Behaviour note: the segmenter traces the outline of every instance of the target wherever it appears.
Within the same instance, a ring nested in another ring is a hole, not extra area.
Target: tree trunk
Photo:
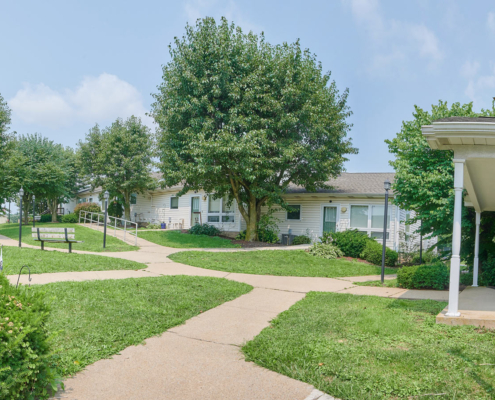
[[[52,223],[56,223],[57,221],[57,215],[58,203],[58,199],[56,198],[54,199],[49,199],[48,202],[48,206],[50,210],[52,218]]]
[[[131,220],[130,200],[130,193],[126,192],[124,194],[124,209],[125,219],[129,221]]]
[[[255,195],[251,195],[249,200],[248,209],[248,220],[246,220],[247,227],[246,232],[246,241],[250,241],[257,240],[257,207]]]

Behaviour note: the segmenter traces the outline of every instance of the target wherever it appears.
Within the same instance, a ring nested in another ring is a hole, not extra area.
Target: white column
[[[455,171],[454,180],[455,199],[454,212],[453,232],[452,239],[452,253],[450,273],[449,300],[447,316],[459,316],[458,307],[459,291],[460,269],[460,257],[461,235],[462,206],[463,196],[463,182],[464,160],[454,160]]]
[[[479,242],[480,220],[480,212],[476,212],[476,223],[475,244],[474,254],[473,271],[473,282],[472,286],[477,288],[478,284],[478,278],[479,256]]]

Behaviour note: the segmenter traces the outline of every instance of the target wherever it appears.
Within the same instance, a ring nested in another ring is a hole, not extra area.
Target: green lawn
[[[4,272],[7,275],[14,275],[19,273],[20,269],[23,265],[29,266],[32,274],[55,272],[92,271],[115,270],[134,270],[146,268],[145,264],[127,260],[101,256],[87,254],[65,253],[54,251],[42,251],[38,249],[11,247],[4,246],[3,250]],[[25,267],[22,273],[27,275],[28,271]]]
[[[397,278],[393,278],[395,279],[385,280],[383,285],[380,280],[375,281],[359,282],[354,282],[355,285],[364,286],[385,287],[395,288],[399,287],[398,285]]]
[[[243,349],[247,359],[267,368],[308,383],[336,398],[362,400],[391,399],[493,399],[495,394],[495,332],[468,326],[452,326],[435,324],[435,316],[446,306],[446,302],[401,300],[367,296],[313,292],[273,321],[271,327],[265,329],[252,341],[247,343]]]
[[[250,291],[252,287],[248,285],[223,279],[206,277],[169,276],[163,277],[77,282],[63,282],[34,286],[26,290],[37,290],[45,292],[51,304],[51,312],[47,325],[49,332],[58,333],[52,345],[59,355],[58,367],[60,374],[64,376],[78,372],[86,366],[104,358],[109,358],[129,346],[140,344],[147,338],[160,334],[170,328],[179,325],[202,312],[222,304]]]
[[[75,224],[53,223],[37,223],[35,227],[64,228],[75,228],[75,236],[76,240],[85,242],[83,243],[76,243],[72,245],[73,250],[79,250],[97,252],[116,252],[137,250],[139,247],[132,246],[116,238],[111,236],[111,229],[107,235],[106,249],[103,249],[103,233],[86,227],[79,226]],[[18,241],[19,233],[19,228],[18,224],[0,224],[0,234]],[[40,242],[34,241],[32,237],[32,225],[23,226],[22,233],[22,242],[30,245],[41,246]],[[62,243],[51,243],[45,242],[45,248],[61,248],[68,249],[68,244]]]
[[[207,236],[205,235],[193,235],[174,230],[168,231],[147,231],[139,233],[139,237],[162,246],[177,248],[237,248],[241,246],[232,243],[230,240],[224,238]]]
[[[265,275],[290,276],[321,277],[339,277],[371,275],[380,274],[381,267],[376,266],[361,262],[344,259],[337,259],[331,260],[315,257],[302,250],[261,250],[257,251],[237,252],[221,252],[217,253],[196,251],[179,252],[169,256],[173,261],[197,267],[229,272]],[[396,273],[395,269],[386,268],[385,273],[392,274]]]

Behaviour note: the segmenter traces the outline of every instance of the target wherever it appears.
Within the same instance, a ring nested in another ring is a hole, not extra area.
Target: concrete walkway
[[[55,398],[76,400],[111,399],[208,399],[326,400],[333,399],[309,385],[278,374],[245,361],[238,348],[259,334],[280,312],[285,311],[311,291],[323,291],[400,298],[446,300],[449,292],[421,291],[353,285],[356,281],[379,280],[377,276],[359,277],[329,278],[256,275],[209,270],[180,264],[166,258],[171,254],[186,249],[170,249],[138,238],[139,250],[119,253],[85,253],[132,260],[147,264],[147,269],[136,270],[66,272],[32,275],[31,284],[43,284],[52,282],[134,278],[165,275],[211,276],[251,284],[254,288],[251,292],[190,319],[183,325],[170,329],[161,335],[147,339],[145,345],[131,346],[112,358],[98,361],[65,382],[66,390],[58,394]],[[16,247],[17,241],[0,236],[0,244]],[[28,283],[28,275],[21,275],[21,283]],[[17,276],[8,276],[12,282],[17,282]],[[65,251],[60,248],[52,251]]]

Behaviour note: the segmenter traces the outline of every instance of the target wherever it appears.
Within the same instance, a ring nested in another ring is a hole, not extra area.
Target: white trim
[[[337,208],[336,219],[336,231],[340,231],[339,226],[340,221],[341,205],[340,203],[330,203],[326,202],[328,203],[321,203],[320,208],[320,226],[319,231],[320,235],[318,236],[323,236],[323,225],[324,211],[324,207],[335,207]]]
[[[286,216],[285,220],[286,222],[293,221],[301,221],[302,219],[302,208],[303,208],[301,204],[299,203],[300,204],[293,203],[295,204],[286,204],[290,207],[291,206],[299,206],[299,219],[289,219],[288,216],[289,211],[287,210],[285,210],[285,214]]]

